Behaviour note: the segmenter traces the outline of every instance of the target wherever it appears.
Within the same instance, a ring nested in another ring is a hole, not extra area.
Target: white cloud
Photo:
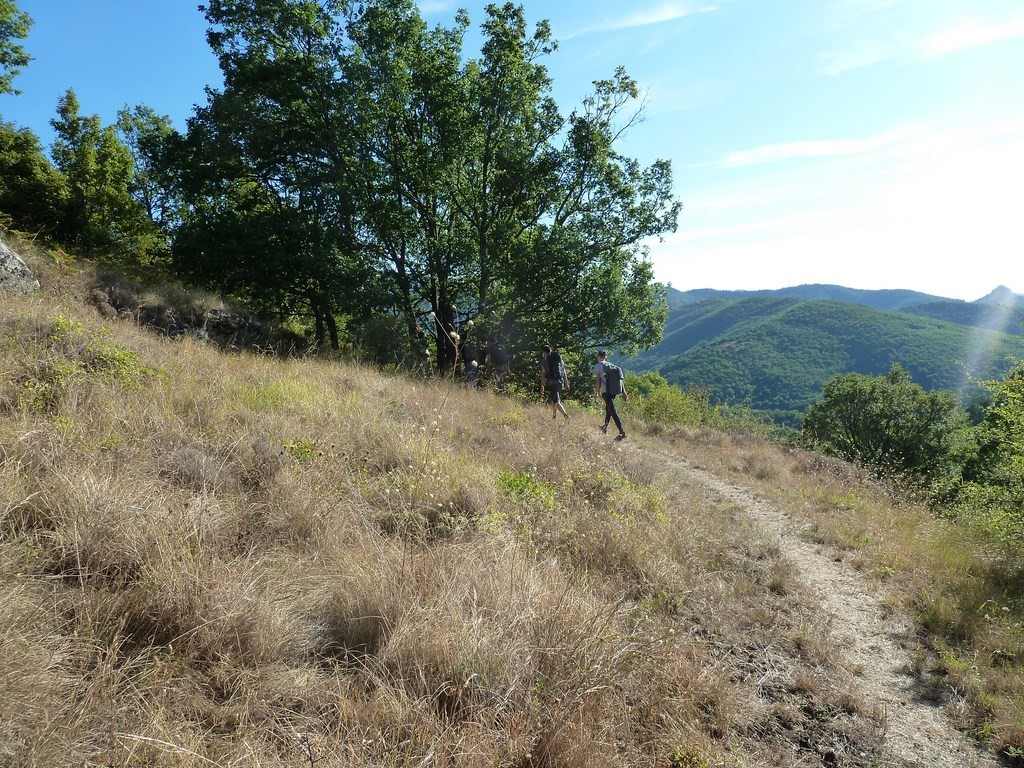
[[[660,24],[693,15],[717,10],[718,6],[713,3],[681,2],[666,2],[654,7],[634,11],[627,15],[616,18],[610,18],[570,33],[562,38],[566,40],[597,32],[608,32]]]
[[[840,3],[831,7],[831,23],[826,26],[834,36],[832,43],[833,49],[819,55],[825,63],[822,72],[827,75],[837,75],[892,59],[932,58],[1024,36],[1024,16],[998,18],[991,10],[985,18],[978,15],[977,4],[965,2],[952,4],[962,6],[957,10],[948,9],[944,19],[935,13],[932,2],[925,5],[918,0],[896,3],[889,0],[854,0],[848,3]]]
[[[892,52],[884,47],[877,41],[862,41],[845,50],[835,53],[825,53],[820,56],[827,62],[823,70],[824,74],[831,75],[838,75],[849,71],[863,68],[891,58]]]
[[[880,137],[868,139],[810,140],[762,146],[754,149],[737,151],[728,156],[722,164],[727,167],[742,167],[798,159],[844,156],[862,154],[873,151],[889,142],[890,138]]]
[[[983,46],[1018,37],[1024,37],[1024,16],[999,23],[990,23],[970,21],[934,34],[926,38],[920,46],[920,53],[926,57],[940,56],[959,51]]]

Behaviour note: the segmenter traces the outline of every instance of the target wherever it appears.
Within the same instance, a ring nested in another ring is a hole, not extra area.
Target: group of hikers
[[[593,368],[595,376],[594,381],[595,396],[602,398],[605,406],[605,416],[601,431],[606,434],[610,423],[614,421],[618,433],[616,440],[626,439],[626,434],[616,407],[615,398],[621,395],[624,399],[628,399],[622,370],[607,360],[608,354],[604,349],[597,353],[597,358]],[[542,396],[547,392],[547,400],[552,406],[552,418],[557,419],[559,411],[567,422],[571,418],[561,401],[561,392],[570,390],[571,386],[567,372],[558,352],[546,344],[542,348],[542,357],[540,367],[540,391]]]
[[[605,416],[601,431],[607,433],[609,424],[613,422],[618,431],[616,441],[627,438],[614,400],[619,396],[628,399],[623,371],[617,366],[608,361],[608,351],[599,350],[593,367],[595,396],[604,400]],[[466,373],[466,384],[472,388],[478,386],[480,365],[485,359],[489,361],[498,391],[503,391],[505,378],[509,371],[509,356],[507,350],[499,344],[495,336],[490,336],[482,356],[476,346],[468,342],[463,344],[460,352]],[[570,381],[559,353],[546,344],[542,348],[542,357],[540,363],[540,392],[552,406],[552,418],[557,419],[559,412],[567,422],[571,417],[561,400],[561,392],[570,390]]]
[[[505,347],[499,344],[495,336],[490,336],[482,356],[475,344],[468,341],[461,346],[460,354],[466,373],[466,382],[469,387],[474,388],[479,384],[479,367],[486,360],[490,361],[491,369],[498,391],[504,391],[504,380],[509,372],[509,355]]]

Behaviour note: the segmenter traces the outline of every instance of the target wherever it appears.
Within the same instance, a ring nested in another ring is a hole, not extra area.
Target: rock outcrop
[[[0,290],[16,293],[29,293],[40,289],[40,284],[22,258],[0,238]]]
[[[143,326],[172,338],[189,337],[230,350],[244,349],[285,354],[301,351],[307,345],[302,337],[275,327],[248,313],[204,306],[202,302],[194,302],[155,295],[121,275],[106,273],[99,276],[96,284],[86,298],[104,318],[126,317],[134,320]]]

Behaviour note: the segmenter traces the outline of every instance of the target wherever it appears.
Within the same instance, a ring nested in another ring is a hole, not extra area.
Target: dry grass
[[[834,476],[805,457],[706,430],[665,440],[634,433],[626,445],[605,440],[588,413],[553,429],[549,409],[437,382],[390,377],[352,363],[223,355],[194,342],[159,339],[122,320],[107,325],[57,277],[46,276],[50,288],[37,296],[5,300],[0,329],[0,689],[0,765],[293,766],[636,766],[871,765],[885,725],[869,703],[858,701],[821,617],[776,545],[764,541],[739,510],[723,507],[658,456],[693,452],[798,503],[836,545],[851,547],[869,572],[888,556],[892,581],[916,588],[894,610],[914,605],[930,567],[911,540],[889,545],[877,528],[882,510],[840,533],[824,500],[874,494],[855,478]],[[105,376],[86,366],[35,400],[24,395],[50,374],[40,360],[79,362],[80,349],[50,342],[58,316],[138,363],[125,377]],[[899,511],[884,536],[926,531],[926,518]],[[997,738],[1014,738],[1004,709],[992,713]],[[1011,664],[998,684],[1013,688]]]
[[[710,438],[704,433],[690,433],[673,443],[675,452],[757,489],[778,506],[811,523],[814,540],[833,548],[838,559],[845,559],[873,582],[891,610],[911,615],[918,629],[919,661],[915,666],[923,696],[943,701],[955,724],[998,754],[1010,765],[1024,765],[1024,561],[1019,552],[1007,551],[982,534],[948,522],[913,501],[909,494],[873,481],[869,475],[848,464],[795,449],[783,450],[763,439],[747,435]]]

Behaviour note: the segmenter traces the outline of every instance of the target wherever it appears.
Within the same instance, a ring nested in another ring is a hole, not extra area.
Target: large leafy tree
[[[637,95],[636,85],[623,71],[595,84],[595,92],[565,119],[551,97],[551,80],[540,60],[556,48],[545,23],[529,34],[521,7],[488,5],[481,56],[468,60],[462,49],[468,17],[460,13],[453,28],[428,29],[411,0],[375,0],[357,5],[337,0],[212,0],[206,7],[210,41],[221,62],[226,84],[191,121],[185,148],[193,194],[179,249],[181,268],[193,275],[273,294],[284,303],[305,295],[328,329],[338,313],[357,317],[382,312],[401,318],[411,335],[429,314],[436,330],[438,366],[448,368],[456,352],[448,334],[467,318],[521,345],[648,345],[659,339],[666,306],[641,243],[674,227],[679,205],[672,199],[670,166],[660,162],[647,169],[615,152],[615,143],[636,116],[625,112]],[[292,251],[273,246],[274,238],[257,254],[258,240],[287,225]],[[260,233],[231,248],[232,232]]]
[[[362,155],[381,208],[366,220],[370,247],[384,255],[408,312],[429,309],[436,324],[439,367],[448,366],[455,348],[446,341],[458,318],[476,320],[485,331],[498,332],[520,347],[549,342],[561,347],[649,345],[659,340],[666,309],[641,243],[674,227],[679,205],[671,198],[671,172],[667,162],[646,169],[614,152],[614,144],[635,117],[622,114],[637,95],[637,85],[620,69],[611,80],[595,82],[595,91],[566,120],[551,97],[551,79],[540,61],[557,47],[545,22],[529,34],[521,6],[487,6],[481,57],[464,61],[462,42],[469,18],[460,13],[455,28],[427,31],[412,4],[388,4],[366,12],[350,28],[358,44],[351,77],[365,79],[358,115],[364,120]]]
[[[133,196],[134,163],[131,151],[120,139],[115,126],[102,126],[98,115],[80,115],[80,104],[74,91],[69,89],[59,101],[57,117],[49,121],[56,132],[51,152],[56,167],[65,177],[70,192],[65,220],[66,237],[69,243],[89,254],[117,266],[132,269],[148,266],[158,248],[154,244],[152,226],[140,201]]]
[[[963,459],[961,451],[967,434],[967,417],[954,394],[947,391],[927,392],[912,381],[909,373],[897,364],[884,376],[845,374],[832,377],[823,387],[821,400],[810,407],[803,421],[803,437],[810,445],[827,453],[857,462],[873,469],[880,475],[904,474],[936,480],[946,474],[958,472]]]
[[[213,0],[204,9],[211,28],[208,37],[224,76],[223,91],[209,91],[207,104],[197,111],[175,153],[182,168],[181,188],[190,207],[173,245],[178,269],[191,279],[212,284],[267,311],[310,316],[314,321],[317,339],[339,346],[337,316],[366,314],[380,302],[374,293],[375,282],[355,239],[357,219],[348,180],[351,157],[350,85],[338,76],[341,3],[304,0]]]
[[[13,85],[13,81],[22,68],[30,62],[31,58],[19,41],[26,38],[32,24],[31,17],[18,9],[14,0],[0,0],[0,93],[16,94],[21,93]]]

